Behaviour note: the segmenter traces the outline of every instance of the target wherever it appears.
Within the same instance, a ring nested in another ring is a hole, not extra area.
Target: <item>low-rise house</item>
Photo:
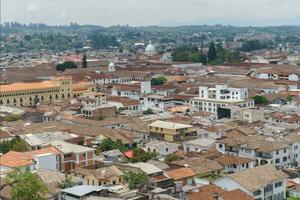
[[[176,182],[181,181],[182,183],[182,185],[188,185],[190,186],[194,184],[194,178],[196,174],[195,174],[191,168],[186,167],[182,167],[180,168],[175,169],[171,169],[167,171],[166,170],[166,175],[171,178]]]
[[[206,150],[214,146],[215,142],[215,140],[211,139],[210,139],[203,138],[199,139],[188,141],[182,143],[183,149],[188,152],[192,151],[197,152],[202,150]]]
[[[127,97],[116,97],[112,96],[107,98],[107,103],[116,107],[118,111],[119,110],[126,110],[137,111],[141,111],[142,109],[142,107],[139,100],[131,99]]]
[[[22,171],[29,171],[31,172],[38,169],[45,169],[57,171],[60,169],[60,163],[59,161],[60,153],[57,149],[52,147],[48,147],[48,148],[37,150],[25,152],[20,152],[10,151],[0,157],[0,176],[4,176],[11,171],[15,169],[19,169]]]
[[[93,185],[98,186],[105,185],[109,185],[124,184],[123,175],[125,174],[114,165],[110,166],[96,169],[83,169],[85,168],[77,169],[73,170],[72,173],[74,176],[79,177],[84,185]]]
[[[218,179],[213,182],[216,185],[226,190],[232,190],[239,189],[245,192],[256,199],[273,199],[284,200],[286,197],[286,181],[287,175],[281,171],[277,170],[274,165],[266,165],[257,167],[223,177]]]
[[[181,160],[174,161],[171,163],[176,165],[183,166],[187,166],[192,169],[193,172],[197,175],[204,178],[208,177],[211,175],[219,175],[224,169],[224,167],[216,161],[204,158],[197,158],[193,157],[195,158],[189,158]]]
[[[66,132],[58,131],[48,131],[50,132],[45,132],[34,134],[26,134],[20,135],[20,138],[27,143],[32,150],[39,149],[43,147],[46,144],[50,142],[58,140],[63,141],[67,141],[72,140],[79,137],[78,135],[72,134]]]
[[[114,85],[111,92],[111,96],[128,97],[128,98],[133,99],[139,100],[139,98],[141,94],[141,86],[136,84],[118,84]]]
[[[153,141],[149,142],[144,145],[143,146],[143,150],[148,151],[150,151],[158,153],[160,155],[165,156],[171,154],[172,154],[178,150],[179,150],[180,145],[175,143],[166,142],[162,141]]]
[[[138,169],[142,171],[147,174],[147,175],[152,177],[155,176],[159,175],[163,175],[163,170],[162,170],[154,165],[149,163],[142,162],[138,162],[138,163],[127,164],[130,166]]]
[[[53,141],[48,144],[56,148],[61,154],[60,163],[61,161],[61,170],[64,171],[68,171],[73,169],[85,167],[92,166],[95,164],[95,158],[94,160],[95,154],[95,149],[79,145],[73,144],[67,142],[61,141]]]
[[[62,192],[62,199],[67,200],[85,200],[89,197],[94,195],[97,196],[100,194],[103,189],[106,189],[106,187],[101,186],[83,185],[78,185],[80,186],[76,186],[69,188],[63,189]]]
[[[150,138],[172,142],[177,142],[189,140],[197,138],[196,131],[195,132],[192,125],[183,124],[170,122],[158,120],[148,125],[149,130]]]
[[[111,150],[103,152],[102,153],[103,157],[104,155],[105,160],[111,162],[116,163],[121,162],[125,159],[123,153],[118,149],[113,149],[115,150]]]
[[[299,199],[300,197],[300,179],[298,178],[294,178],[296,179],[288,179],[286,184],[288,196],[292,198]]]
[[[254,200],[254,198],[249,195],[241,190],[239,189],[237,189],[229,191],[222,189],[222,188],[215,185],[206,185],[201,187],[197,189],[199,190],[189,192],[188,195],[188,199],[191,200]]]
[[[234,173],[239,172],[245,170],[249,168],[253,168],[255,166],[256,162],[255,160],[249,158],[241,157],[225,154],[215,159],[214,160],[221,164],[224,168],[224,172],[227,173]]]
[[[115,107],[109,104],[102,104],[102,105],[95,107],[85,107],[81,108],[81,116],[84,118],[89,118],[99,120],[101,120],[106,117],[110,118],[112,117],[116,117],[116,112],[117,112]]]
[[[263,136],[258,136],[252,135],[251,137],[234,134],[232,138],[228,133],[226,138],[225,136],[223,139],[217,140],[216,145],[216,149],[220,152],[224,154],[229,154],[237,156],[250,158],[256,160],[257,165],[271,164],[275,164],[277,166],[282,166],[287,165],[291,163],[291,157],[290,159],[291,150],[290,145],[282,142],[270,140]]]

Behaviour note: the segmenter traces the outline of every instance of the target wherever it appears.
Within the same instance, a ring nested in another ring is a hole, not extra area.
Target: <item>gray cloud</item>
[[[279,19],[278,23],[288,23],[292,20],[299,19],[300,24],[300,0],[206,0],[83,0],[2,0],[1,11],[2,21],[16,21],[24,23],[35,22],[43,22],[49,24],[68,24],[71,22],[77,22],[81,24],[113,25],[118,24],[147,25],[160,24],[167,21],[176,21],[182,23],[197,21],[205,22],[205,20],[209,21],[218,20],[224,21],[231,19],[248,21],[259,24],[266,24],[270,21],[276,24],[276,20]]]

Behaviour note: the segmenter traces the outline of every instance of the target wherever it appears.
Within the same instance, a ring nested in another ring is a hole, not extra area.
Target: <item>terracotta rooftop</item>
[[[174,179],[175,181],[178,180],[179,180],[195,176],[195,175],[193,171],[193,170],[187,167],[181,167],[183,168],[174,169],[166,172],[167,176]]]
[[[58,154],[59,152],[55,148],[51,147],[47,148],[38,150],[25,152],[21,152],[11,151],[7,153],[0,157],[0,165],[6,166],[9,167],[18,167],[27,166],[33,164],[33,160],[32,160],[34,155],[40,155],[50,153],[54,154]]]
[[[188,194],[189,200],[216,200],[216,195],[220,197],[220,199],[225,200],[254,200],[254,198],[250,196],[241,190],[238,189],[230,191],[226,191],[219,187],[214,185],[208,185],[200,187],[198,192],[191,192]]]
[[[0,85],[0,89],[1,93],[8,92],[26,91],[35,90],[48,89],[57,88],[59,87],[59,83],[55,81],[40,81],[42,82],[24,83],[16,83],[5,85]]]
[[[269,184],[274,182],[279,181],[288,177],[286,174],[281,171],[276,169],[275,166],[271,165],[265,165],[257,167],[248,169],[244,171],[227,176],[237,182],[248,190],[251,191],[255,191]]]

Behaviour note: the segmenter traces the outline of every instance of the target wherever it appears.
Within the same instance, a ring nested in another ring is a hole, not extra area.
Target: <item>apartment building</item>
[[[246,88],[233,88],[229,87],[226,85],[216,85],[216,87],[215,88],[211,88],[204,86],[200,86],[199,89],[199,97],[195,97],[190,100],[190,104],[194,110],[205,111],[213,113],[217,113],[218,108],[220,107],[229,106],[250,107],[254,107],[254,100],[248,98],[248,89]]]
[[[172,142],[178,142],[183,141],[196,139],[197,138],[197,134],[192,125],[183,124],[158,120],[148,125],[149,132],[150,136],[150,138],[154,139],[167,141]]]
[[[166,97],[162,95],[150,94],[151,95],[146,95],[140,98],[141,99],[140,101],[142,105],[142,110],[152,109],[158,111],[165,111],[166,109],[174,107],[175,105],[174,99],[170,97]]]
[[[256,164],[258,165],[273,164],[277,166],[283,166],[287,165],[291,163],[291,148],[288,144],[281,142],[269,140],[265,137],[261,136],[250,136],[252,137],[244,136],[239,136],[235,135],[234,137],[225,137],[221,139],[216,141],[216,149],[220,152],[224,154],[228,154],[237,156],[250,158],[256,160]]]
[[[17,106],[33,106],[40,102],[50,102],[54,100],[58,100],[67,99],[72,97],[72,81],[71,77],[65,76],[59,77],[53,77],[51,80],[31,83],[14,83],[6,85],[0,85],[0,105]]]
[[[91,166],[95,164],[95,159],[94,161],[95,152],[94,154],[95,149],[79,145],[73,144],[67,142],[61,141],[53,141],[48,144],[56,148],[61,154],[60,160],[61,166],[60,165],[61,171],[69,171],[78,168],[86,167]]]

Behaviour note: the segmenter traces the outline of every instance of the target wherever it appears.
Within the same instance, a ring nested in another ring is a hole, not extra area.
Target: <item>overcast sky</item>
[[[77,22],[80,24],[87,24],[102,25],[106,26],[119,24],[140,25],[153,25],[171,23],[171,22],[188,23],[194,22],[201,23],[207,22],[240,24],[245,25],[250,24],[265,25],[300,24],[300,0],[1,0],[1,23],[15,21],[23,23],[37,22],[41,22],[53,25],[64,24],[68,24],[71,22]]]

